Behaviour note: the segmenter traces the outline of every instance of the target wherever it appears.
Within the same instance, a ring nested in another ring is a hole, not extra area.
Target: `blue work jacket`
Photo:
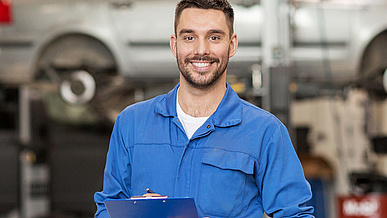
[[[227,91],[216,111],[209,118],[194,134],[189,140],[176,114],[176,102],[177,86],[167,94],[129,106],[118,116],[112,134],[105,167],[103,191],[96,193],[94,197],[97,207],[96,217],[108,217],[103,201],[107,199],[124,199],[144,194],[147,187],[158,193],[172,197],[193,197],[195,201],[200,216],[217,217],[252,217],[261,218],[264,212],[274,217],[312,217],[313,208],[304,205],[311,197],[310,187],[304,177],[303,171],[292,144],[286,127],[276,118],[271,114],[239,98],[227,83]]]

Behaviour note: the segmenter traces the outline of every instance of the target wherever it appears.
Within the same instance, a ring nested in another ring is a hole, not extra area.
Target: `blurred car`
[[[173,31],[173,22],[174,10],[177,0],[0,0],[0,82],[17,85],[43,79],[60,84],[60,90],[63,98],[69,103],[86,103],[95,98],[103,88],[118,82],[117,78],[121,78],[135,86],[140,87],[148,81],[159,81],[177,78],[178,74],[176,64],[169,47],[169,39]],[[291,30],[291,58],[294,68],[294,79],[301,82],[325,83],[330,81],[339,86],[354,83],[368,84],[370,88],[377,87],[370,82],[377,81],[381,84],[383,74],[387,67],[387,0],[328,0],[303,0],[290,3],[293,9],[289,11]],[[261,4],[256,0],[231,0],[235,11],[235,28],[239,38],[239,48],[236,56],[231,59],[229,73],[241,77],[251,77],[252,65],[262,62],[261,45],[262,23],[264,19]]]

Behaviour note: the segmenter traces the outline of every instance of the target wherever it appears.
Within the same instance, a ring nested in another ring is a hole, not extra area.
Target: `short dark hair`
[[[174,22],[175,34],[177,30],[177,27],[181,14],[184,9],[190,8],[207,9],[211,9],[218,10],[222,11],[225,15],[228,27],[230,32],[230,37],[234,30],[233,26],[234,24],[234,12],[232,7],[228,1],[226,0],[182,0],[177,4],[175,12],[175,20]]]

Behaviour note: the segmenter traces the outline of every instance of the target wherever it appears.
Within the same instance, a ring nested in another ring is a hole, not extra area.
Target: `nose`
[[[195,46],[195,55],[208,55],[209,53],[209,42],[207,40],[203,39],[200,39],[196,41]]]

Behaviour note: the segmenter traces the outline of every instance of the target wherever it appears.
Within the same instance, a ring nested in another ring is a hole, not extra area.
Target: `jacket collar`
[[[239,124],[242,120],[242,103],[239,97],[227,82],[227,89],[225,95],[222,100],[217,109],[211,116],[209,119],[215,125],[220,127],[224,127],[231,126]],[[176,100],[177,92],[179,85],[178,83],[170,92],[165,95],[156,103],[155,108],[155,113],[158,113],[166,117],[177,117],[176,106]]]

